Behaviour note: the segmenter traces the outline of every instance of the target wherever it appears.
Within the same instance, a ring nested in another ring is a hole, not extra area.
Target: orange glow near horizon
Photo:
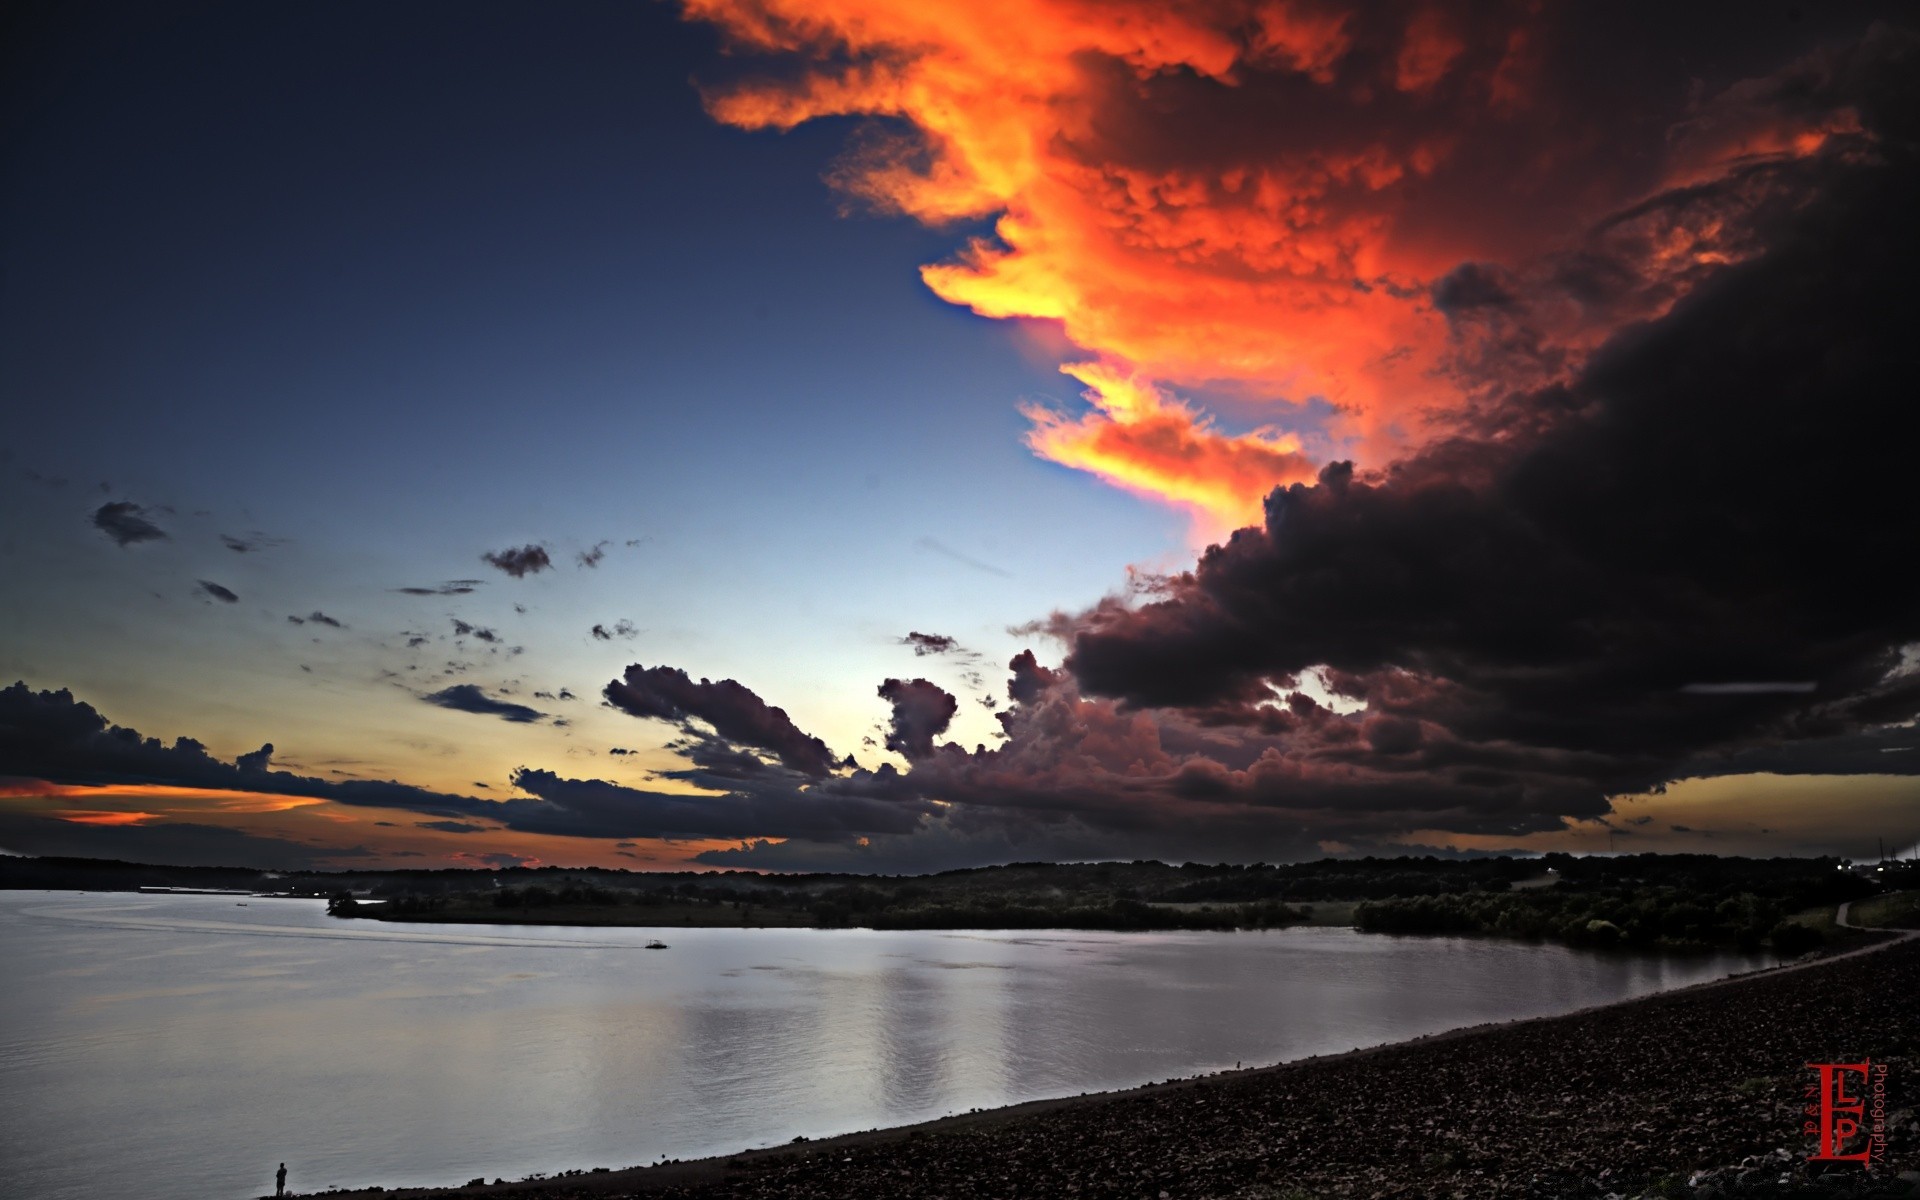
[[[88,800],[93,799],[154,799],[210,801],[218,811],[240,813],[269,813],[327,804],[320,798],[269,793],[156,784],[63,784],[44,781],[16,781],[0,783],[0,799],[27,798]]]
[[[387,869],[447,866],[483,867],[504,865],[489,856],[508,855],[529,866],[596,867],[637,870],[708,871],[729,869],[692,861],[698,854],[737,848],[739,839],[600,838],[521,833],[504,827],[458,834],[424,825],[432,818],[418,812],[338,803],[311,797],[159,784],[67,784],[16,778],[0,782],[0,803],[17,802],[25,809],[69,824],[101,828],[148,828],[173,822],[220,826],[256,836],[319,845],[337,845],[343,836],[380,847],[374,857],[341,857],[322,868],[376,867]],[[54,803],[106,804],[114,801],[142,803],[140,809],[53,807]]]
[[[57,810],[50,814],[61,820],[75,824],[106,826],[133,826],[160,819],[159,814],[137,811]]]

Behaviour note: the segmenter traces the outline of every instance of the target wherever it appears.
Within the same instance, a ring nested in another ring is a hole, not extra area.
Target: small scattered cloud
[[[931,537],[921,537],[915,541],[916,548],[936,554],[973,569],[1002,578],[1013,578],[1012,573],[1002,568],[956,550]]]
[[[421,697],[425,702],[447,709],[479,715],[493,715],[514,723],[533,723],[544,719],[546,714],[528,706],[489,697],[478,686],[471,684],[458,684]]]
[[[103,504],[92,515],[92,524],[123,548],[143,542],[169,539],[169,535],[148,519],[146,508],[129,501],[119,501]]]
[[[553,565],[550,556],[545,547],[538,544],[530,544],[525,546],[482,554],[483,561],[516,579],[548,569]]]
[[[420,596],[442,596],[471,594],[477,587],[482,585],[485,581],[474,579],[450,580],[436,586],[411,586],[392,589],[401,594]]]
[[[596,640],[610,641],[616,639],[633,640],[641,630],[628,619],[621,619],[614,624],[611,629],[601,624],[595,624],[591,630],[591,634]]]
[[[911,646],[916,656],[938,655],[958,649],[957,640],[949,636],[912,631],[900,640],[900,644]]]
[[[205,580],[199,580],[198,585],[205,594],[228,604],[238,603],[240,598],[231,590],[217,583]]]
[[[458,619],[453,619],[452,624],[456,636],[470,636],[480,641],[497,644],[501,641],[496,632],[489,628],[475,626]]]
[[[244,537],[225,534],[220,535],[221,543],[236,553],[252,553],[271,548],[284,544],[285,539],[274,537],[252,530]]]
[[[453,820],[434,820],[414,823],[416,827],[450,833],[459,834],[481,833],[487,831],[488,826],[472,823]]]
[[[609,540],[602,540],[587,550],[578,553],[576,557],[580,567],[585,568],[596,568],[606,555],[606,548],[612,544]]]

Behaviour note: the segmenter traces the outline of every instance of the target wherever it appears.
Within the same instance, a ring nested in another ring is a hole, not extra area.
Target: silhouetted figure
[[[284,1162],[279,1165],[276,1175],[276,1197],[284,1196],[286,1183],[287,1171]]]

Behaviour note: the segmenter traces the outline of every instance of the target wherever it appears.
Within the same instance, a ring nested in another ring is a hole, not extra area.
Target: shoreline
[[[1253,1190],[1206,1190],[1195,1195],[1282,1196],[1270,1185],[1360,1195],[1425,1195],[1448,1180],[1466,1186],[1469,1194],[1582,1195],[1569,1176],[1537,1193],[1516,1191],[1488,1172],[1512,1157],[1441,1149],[1398,1161],[1338,1163],[1278,1155],[1292,1131],[1274,1133],[1284,1122],[1240,1121],[1241,1129],[1216,1129],[1229,1107],[1216,1101],[1257,1101],[1328,1117],[1332,1095],[1390,1091],[1400,1096],[1401,1126],[1417,1127],[1419,1142],[1442,1145],[1461,1140],[1461,1111],[1476,1113],[1471,1130],[1528,1117],[1513,1075],[1519,1051],[1571,1046],[1601,1030],[1613,1043],[1609,1066],[1631,1079],[1663,1066],[1677,1079],[1690,1074],[1665,1053],[1646,1063],[1661,1018],[1721,1025],[1750,1042],[1793,1032],[1786,1013],[1823,1009],[1838,1024],[1873,997],[1920,996],[1920,933],[1861,929],[1874,938],[1865,945],[1564,1014],[1463,1027],[1400,1042],[1097,1093],[1033,1100],[1010,1106],[698,1159],[474,1185],[306,1193],[337,1198],[499,1196],[538,1200],[639,1196],[990,1195],[965,1181],[981,1173],[1018,1194],[1104,1195],[1109,1163],[1086,1155],[1085,1142],[1103,1143],[1102,1127],[1154,1132],[1185,1122],[1225,1143],[1215,1148]],[[1728,1140],[1718,1159],[1707,1145],[1684,1154],[1686,1129],[1669,1130],[1666,1175],[1732,1163],[1757,1149],[1793,1148],[1795,1162],[1805,1157],[1797,1119],[1803,1063],[1827,1054],[1861,1054],[1817,1044],[1826,1036],[1818,1019],[1805,1024],[1807,1046],[1772,1060],[1781,1086],[1768,1088],[1774,1134],[1759,1148],[1750,1130]],[[1878,1011],[1884,1048],[1868,1057],[1907,1064],[1895,1080],[1902,1104],[1912,1105],[1920,1062],[1920,1014],[1881,1004]],[[1453,1069],[1490,1076],[1480,1096],[1441,1089],[1435,1103],[1407,1106],[1404,1074],[1428,1079],[1436,1056]],[[1045,1156],[1050,1175],[1088,1175],[1069,1185],[1006,1176],[1007,1149],[1037,1140],[1061,1142]],[[1754,1072],[1723,1091],[1696,1077],[1694,1100],[1730,1110],[1724,1120],[1754,1116],[1755,1103],[1731,1098],[1764,1077]],[[1154,1183],[1129,1183],[1119,1194],[1191,1194],[1177,1171]],[[1610,1145],[1618,1130],[1589,1118],[1571,1134]],[[1920,1129],[1899,1144],[1901,1170],[1920,1166]],[[1615,1188],[1631,1175],[1595,1165],[1572,1176],[1604,1175]],[[1696,1038],[1679,1044],[1710,1060],[1714,1045]],[[1556,1171],[1555,1156],[1534,1155],[1533,1173]],[[1352,1179],[1362,1167],[1398,1178]],[[1526,1058],[1536,1084],[1545,1065]],[[1876,964],[1889,976],[1875,986]]]

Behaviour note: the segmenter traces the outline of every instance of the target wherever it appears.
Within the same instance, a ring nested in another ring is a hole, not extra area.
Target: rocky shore
[[[1053,1101],[719,1159],[426,1192],[355,1193],[388,1197],[486,1195],[528,1200],[853,1198],[1120,1197],[1154,1200],[1279,1200],[1296,1197],[1571,1197],[1920,1196],[1920,1077],[1920,937],[1868,951],[1559,1017],[1468,1030],[1355,1053],[1072,1100]],[[1855,1062],[1864,1058],[1890,1066],[1887,1155],[1869,1173],[1856,1164],[1809,1164],[1812,1139],[1801,1131],[1808,1062]]]

